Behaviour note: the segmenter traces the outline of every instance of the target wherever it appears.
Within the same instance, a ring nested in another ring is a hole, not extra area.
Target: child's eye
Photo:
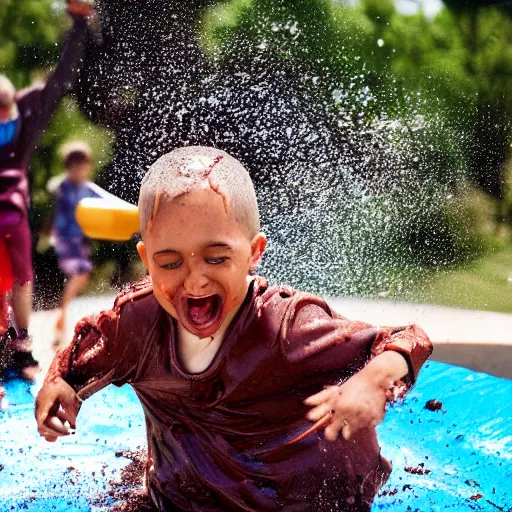
[[[221,264],[230,258],[225,257],[221,257],[219,258],[207,258],[206,261],[207,263],[216,265],[217,264]]]
[[[174,269],[178,268],[181,264],[182,262],[181,260],[177,260],[177,261],[160,265],[161,268],[166,269]]]

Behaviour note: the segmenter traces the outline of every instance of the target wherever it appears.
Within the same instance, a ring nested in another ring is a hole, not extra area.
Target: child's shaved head
[[[208,187],[223,197],[226,212],[231,212],[238,223],[251,239],[260,231],[260,224],[258,206],[254,186],[248,173],[241,163],[224,151],[209,147],[192,146],[177,149],[161,157],[150,168],[142,181],[139,199],[139,205],[141,232],[143,238],[162,201],[170,201],[191,191],[196,188]]]

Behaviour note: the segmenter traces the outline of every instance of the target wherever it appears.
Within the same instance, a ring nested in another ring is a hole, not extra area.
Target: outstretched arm
[[[304,404],[313,407],[307,416],[309,420],[318,423],[318,428],[325,427],[325,438],[333,442],[341,432],[345,439],[350,439],[354,433],[365,428],[374,427],[382,422],[384,418],[386,403],[392,396],[396,383],[408,375],[408,368],[406,359],[396,351],[386,351],[375,357],[359,372],[340,385],[328,387],[319,393],[308,398]]]
[[[329,387],[307,399],[304,404],[313,407],[307,418],[316,422],[315,429],[325,428],[326,439],[335,439],[341,430],[346,439],[362,428],[373,427],[383,420],[386,402],[403,395],[415,381],[421,367],[432,351],[432,345],[428,337],[421,329],[414,325],[396,328],[386,327],[375,327],[365,323],[351,321],[333,312],[323,300],[313,296],[299,295],[289,307],[281,333],[284,352],[289,367],[299,378],[320,373],[338,378],[343,384]]]
[[[363,322],[350,320],[334,312],[321,298],[306,294],[298,294],[291,299],[282,323],[280,336],[285,359],[289,370],[300,377],[325,372],[337,373],[346,378],[361,370],[372,359],[386,351],[399,352],[407,363],[408,372],[406,382],[411,386],[416,380],[419,371],[432,352],[432,345],[426,333],[415,325],[399,327],[377,327]]]

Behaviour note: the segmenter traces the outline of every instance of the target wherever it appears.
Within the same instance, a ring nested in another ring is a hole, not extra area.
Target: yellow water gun
[[[88,186],[100,197],[94,198],[87,198],[83,199],[79,202],[75,212],[75,217],[79,225],[87,237],[93,239],[115,241],[124,241],[128,240],[136,233],[140,232],[140,227],[138,207],[119,198],[107,192],[100,187],[89,181]]]

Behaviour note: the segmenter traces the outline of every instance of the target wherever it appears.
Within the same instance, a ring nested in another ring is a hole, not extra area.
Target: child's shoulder
[[[296,313],[306,306],[314,306],[315,308],[331,314],[331,310],[323,298],[314,294],[283,285],[270,285],[266,279],[258,276],[255,283],[255,302],[257,309],[266,311],[267,315],[276,317],[292,319]]]
[[[149,275],[124,287],[120,293],[116,297],[114,304],[114,310],[120,310],[127,304],[131,304],[135,306],[139,305],[141,307],[145,305],[148,300],[156,302],[153,294],[152,281]]]
[[[162,309],[158,303],[153,293],[151,278],[148,276],[133,283],[124,288],[117,296],[114,302],[114,306],[110,311],[118,320],[118,325],[119,329],[118,334],[121,338],[135,334],[140,334],[152,328],[154,324],[161,316]]]

